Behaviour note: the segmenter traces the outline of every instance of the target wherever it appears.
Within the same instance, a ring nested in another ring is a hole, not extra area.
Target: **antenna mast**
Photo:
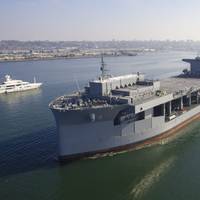
[[[76,77],[74,75],[74,78],[78,92],[80,92],[79,82],[78,81]]]
[[[200,52],[197,52],[196,60],[199,60],[200,58]]]
[[[101,54],[101,69],[100,67],[101,73],[101,77],[99,77],[103,80],[106,76],[106,71],[108,70],[105,69],[105,65],[106,65],[103,58],[103,54]]]

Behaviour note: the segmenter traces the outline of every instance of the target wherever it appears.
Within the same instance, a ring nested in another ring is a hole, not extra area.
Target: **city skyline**
[[[0,40],[41,40],[64,41],[74,41],[91,40],[91,41],[126,40],[199,40],[198,34],[200,31],[199,21],[200,15],[198,11],[200,4],[197,0],[193,0],[185,2],[178,0],[161,2],[160,0],[106,0],[83,0],[33,0],[2,0],[0,8],[1,17],[0,22],[1,29]]]

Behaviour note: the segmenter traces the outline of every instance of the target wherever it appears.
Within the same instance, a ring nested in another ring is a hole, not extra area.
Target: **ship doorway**
[[[164,104],[160,104],[162,105],[155,106],[153,109],[153,117],[164,116]]]

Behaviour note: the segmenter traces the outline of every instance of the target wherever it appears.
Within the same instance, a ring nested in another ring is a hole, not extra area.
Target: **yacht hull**
[[[34,83],[32,84],[27,85],[29,86],[23,87],[15,87],[11,89],[4,89],[0,90],[0,94],[6,94],[11,93],[24,91],[36,89],[40,87],[41,87],[42,84],[40,83]]]

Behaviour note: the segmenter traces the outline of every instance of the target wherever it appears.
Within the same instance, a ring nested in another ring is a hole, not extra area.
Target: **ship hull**
[[[100,154],[110,152],[118,152],[126,150],[130,150],[157,142],[176,133],[178,129],[189,123],[200,115],[200,105],[198,105],[193,108],[170,121],[166,122],[164,116],[154,117],[148,119],[132,122],[127,123],[116,126],[114,126],[113,121],[108,119],[104,121],[93,122],[74,124],[69,124],[67,119],[71,116],[71,118],[75,118],[81,115],[83,113],[74,113],[73,112],[74,116],[67,112],[63,113],[56,110],[52,110],[56,119],[58,136],[58,156],[61,161],[68,161],[85,157],[91,156],[96,154]],[[117,111],[109,111],[109,115],[115,115]],[[106,110],[103,112],[108,113]],[[114,118],[110,116],[112,119]]]
[[[178,134],[178,131],[183,128],[189,124],[193,121],[200,118],[200,113],[198,114],[197,114],[191,118],[183,122],[175,127],[171,128],[171,129],[160,134],[142,141],[136,142],[129,144],[121,146],[105,149],[97,151],[81,153],[77,154],[62,156],[58,156],[59,161],[62,163],[78,160],[85,158],[89,158],[89,157],[93,158],[100,157],[108,156],[116,153],[117,154],[123,152],[127,152],[137,150],[142,148],[149,147],[149,146],[161,143],[162,141],[172,137],[177,134]]]

